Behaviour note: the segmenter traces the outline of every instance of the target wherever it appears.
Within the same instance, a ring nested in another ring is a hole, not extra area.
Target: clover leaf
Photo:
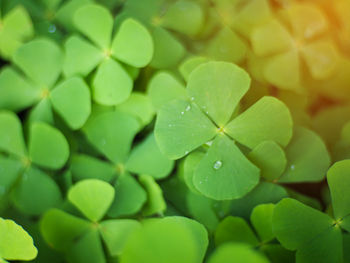
[[[34,246],[32,237],[20,226],[11,220],[0,218],[0,262],[7,262],[3,260],[32,260],[36,257],[38,252],[36,247]]]
[[[272,260],[274,257],[282,255],[286,258],[293,259],[293,253],[274,243],[275,235],[273,232],[272,220],[275,204],[263,204],[255,206],[250,216],[250,221],[255,231],[254,231],[243,218],[230,216],[227,217],[220,222],[215,232],[215,245],[220,248],[225,243],[243,243],[248,245],[252,248],[259,248],[262,252],[266,252],[266,256]],[[279,249],[275,249],[277,245]]]
[[[161,179],[169,175],[173,168],[174,162],[165,157],[160,151],[157,145],[153,134],[148,135],[141,143],[132,148],[132,143],[136,135],[140,129],[140,123],[134,116],[120,111],[113,110],[98,114],[90,119],[83,129],[88,141],[108,160],[103,161],[96,158],[81,154],[73,155],[71,167],[74,179],[98,178],[110,182],[117,177],[115,184],[116,196],[108,214],[114,217],[133,214],[139,211],[146,201],[146,192],[132,175],[133,174],[137,175],[150,176],[156,179]],[[148,190],[150,197],[157,187],[156,182],[151,182],[147,179],[147,186],[154,185]],[[133,193],[131,197],[129,193]]]
[[[282,245],[288,249],[297,251],[296,256],[296,262],[342,262],[343,255],[342,246],[342,229],[349,231],[349,201],[346,197],[345,192],[350,183],[347,175],[350,169],[350,164],[348,160],[344,160],[336,163],[330,168],[327,174],[327,179],[331,194],[334,215],[334,219],[328,215],[301,203],[293,199],[284,199],[276,206],[273,218],[273,226],[275,234]],[[321,247],[330,249],[326,251]]]
[[[5,194],[11,193],[13,201],[17,208],[25,213],[33,215],[37,215],[58,204],[61,200],[61,193],[56,183],[45,169],[52,170],[58,170],[64,166],[69,156],[69,146],[64,136],[59,130],[44,123],[31,123],[29,130],[29,136],[28,149],[25,145],[20,121],[17,116],[13,113],[5,111],[0,111],[0,151],[7,155],[0,155],[1,162],[6,168],[1,174],[0,180],[4,183],[4,190]]]
[[[202,262],[208,245],[208,240],[207,233],[204,227],[196,221],[183,217],[167,217],[160,219],[152,219],[145,221],[142,227],[131,236],[126,245],[121,256],[120,261],[122,263],[134,263],[149,262],[160,263],[165,261],[170,263],[182,261],[180,262]],[[138,254],[134,252],[138,250]]]
[[[87,4],[80,8],[74,13],[73,20],[76,27],[88,40],[76,35],[70,37],[65,44],[66,57],[63,69],[65,76],[79,75],[86,76],[97,67],[92,84],[93,96],[93,100],[99,104],[108,105],[117,105],[127,100],[131,93],[133,86],[133,82],[131,77],[122,63],[138,68],[144,67],[151,61],[153,54],[153,41],[151,36],[147,29],[140,23],[133,19],[127,19],[122,22],[112,40],[113,20],[109,11],[105,8],[96,4]]]
[[[6,59],[10,59],[14,53],[25,41],[29,39],[34,35],[32,22],[30,17],[24,6],[18,5],[8,12],[4,17],[0,17],[0,56]]]
[[[105,216],[112,202],[115,194],[114,189],[111,185],[103,181],[95,179],[89,179],[78,182],[68,191],[68,199],[89,221],[86,220],[57,209],[52,209],[46,212],[41,221],[41,231],[47,243],[57,250],[64,253],[71,260],[75,262],[105,262],[105,257],[102,245],[101,240],[105,243],[111,256],[115,257],[119,255],[123,249],[129,236],[141,226],[137,221],[129,219],[108,220],[100,222]],[[90,253],[85,253],[87,248]]]
[[[243,196],[256,186],[259,180],[259,169],[252,164],[243,154],[232,139],[250,148],[255,147],[263,141],[271,140],[283,146],[287,145],[292,135],[292,121],[288,109],[283,103],[272,97],[264,97],[247,110],[231,120],[233,114],[240,101],[249,88],[250,78],[243,70],[232,64],[224,62],[209,62],[199,66],[190,74],[187,86],[187,91],[191,100],[174,100],[164,106],[159,110],[156,122],[155,131],[156,140],[162,152],[171,159],[178,159],[211,140],[213,142],[206,155],[199,164],[194,176],[194,185],[205,196],[215,199],[235,199]],[[219,174],[222,180],[215,180]],[[232,160],[241,160],[233,164]],[[278,126],[278,132],[274,129]]]
[[[10,67],[3,70],[0,75],[0,108],[12,110],[17,112],[33,106],[30,114],[31,121],[37,120],[42,121],[53,122],[52,113],[53,110],[59,114],[71,129],[80,129],[89,117],[91,110],[90,90],[86,83],[79,77],[73,77],[60,82],[55,85],[60,75],[63,61],[63,55],[58,45],[52,41],[47,39],[36,39],[23,45],[17,50],[13,56],[13,60],[16,66],[22,70],[25,76],[19,73],[14,69]],[[41,57],[40,63],[36,63],[37,57]]]

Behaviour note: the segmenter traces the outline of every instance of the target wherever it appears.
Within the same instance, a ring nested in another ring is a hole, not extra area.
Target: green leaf
[[[270,181],[272,181],[280,177],[285,169],[287,161],[285,154],[282,148],[278,144],[273,141],[264,141],[256,147],[248,154],[248,158],[256,165],[261,169],[261,176]]]
[[[335,218],[338,221],[340,221],[340,226],[349,231],[350,229],[350,217],[349,219],[350,211],[350,197],[348,191],[350,184],[349,171],[350,173],[350,160],[344,160],[335,163],[327,172],[327,181],[330,189],[333,209]]]
[[[227,200],[239,198],[243,196],[253,189],[259,183],[259,169],[255,166],[245,157],[237,146],[226,135],[219,135],[215,140],[204,157],[200,162],[194,174],[193,181],[196,188],[204,195],[210,198],[218,200]]]
[[[225,132],[242,144],[250,148],[254,148],[262,142],[264,141],[271,140],[285,147],[289,142],[292,136],[292,117],[286,105],[274,97],[266,96],[261,99],[247,110],[234,119],[224,128]]]
[[[295,253],[292,251],[286,249],[282,246],[279,244],[268,244],[261,247],[262,252],[268,257],[271,262],[272,263],[281,263],[279,262],[288,263],[295,263]]]
[[[179,70],[182,76],[185,80],[187,83],[190,73],[200,65],[206,63],[210,61],[208,58],[199,56],[193,56],[195,57],[190,57],[188,58],[179,66]]]
[[[32,260],[36,257],[38,252],[35,246],[34,246],[32,237],[20,226],[13,221],[0,218],[0,259],[13,260]]]
[[[155,135],[157,143],[162,153],[171,159],[179,159],[198,147],[205,143],[214,137],[217,131],[217,129],[213,123],[206,117],[196,105],[185,101],[175,100],[164,106],[158,113],[158,114],[155,126]]]
[[[208,114],[211,118],[219,127],[223,127],[228,122],[242,97],[243,97],[248,90],[250,85],[250,79],[248,74],[242,69],[232,63],[222,62],[209,62],[199,66],[194,70],[192,72],[189,77],[187,87],[190,97],[202,110]]]
[[[193,181],[194,174],[200,162],[203,158],[205,155],[205,153],[197,151],[190,153],[184,160],[183,167],[183,177],[186,184],[192,192],[196,193],[200,193],[196,188]]]
[[[318,135],[314,132],[305,128],[299,127],[295,127],[293,138],[285,150],[288,162],[286,170],[279,181],[284,183],[303,182],[321,181],[324,177],[331,163],[329,154],[326,145]]]
[[[93,79],[92,89],[92,93],[94,101],[100,104],[108,106],[116,105],[121,103],[127,100],[131,93],[133,86],[133,82],[131,78],[125,69],[116,61],[112,59],[106,59],[98,68],[96,73]]]
[[[116,174],[116,168],[109,163],[93,157],[87,155],[81,154],[77,154],[72,156],[71,162],[71,166],[70,168],[74,178],[77,181],[85,179],[97,179],[109,182],[114,178]]]
[[[119,176],[115,185],[115,198],[108,212],[108,216],[115,218],[117,217],[124,216],[132,215],[138,212],[147,200],[147,195],[144,189],[140,185],[134,177],[126,173]]]
[[[60,190],[58,186],[54,180],[47,174],[40,170],[34,167],[29,167],[23,174],[15,189],[13,191],[13,200],[16,207],[21,211],[26,214],[31,215],[39,215],[41,214],[50,208],[54,207],[59,204],[62,200],[62,195]]]
[[[132,235],[128,241],[122,254],[120,260],[121,263],[141,263],[145,262],[160,263],[166,262],[170,263],[181,262],[186,262],[197,263],[202,262],[204,254],[200,248],[200,244],[204,241],[203,238],[207,239],[204,228],[194,221],[192,225],[183,221],[186,219],[179,217],[170,217],[170,221],[168,218],[160,219],[153,219],[145,222],[141,230]],[[134,252],[138,250],[138,254]]]
[[[236,243],[237,244],[230,243],[219,247],[210,257],[208,263],[269,263],[269,261],[266,257],[255,250],[248,245],[244,244]]]
[[[90,230],[91,224],[87,221],[71,215],[63,211],[56,209],[51,209],[44,214],[40,222],[40,227],[41,233],[46,242],[52,247],[57,250],[63,252],[68,250],[76,240]]]
[[[112,56],[125,63],[139,68],[144,67],[149,64],[153,56],[153,50],[154,48],[152,36],[144,26],[135,20],[130,18],[123,21],[118,30],[113,41],[111,51]]]
[[[284,187],[273,183],[262,182],[250,192],[242,198],[235,200],[231,200],[230,214],[243,217],[248,220],[250,216],[252,211],[256,206],[260,204],[275,203],[279,202],[283,198],[288,197],[288,194]]]
[[[139,178],[140,183],[142,184],[146,191],[148,196],[147,201],[144,207],[143,206],[142,214],[145,216],[151,216],[157,214],[162,216],[165,211],[167,206],[163,196],[162,190],[153,177],[148,175],[141,175]]]
[[[161,25],[169,29],[185,34],[189,36],[193,36],[199,33],[203,26],[205,21],[204,13],[201,7],[198,3],[186,0],[179,0],[170,5],[167,9],[165,14],[161,19]]]
[[[65,121],[71,129],[75,130],[81,128],[84,124],[88,118],[91,112],[91,103],[90,92],[89,88],[86,84],[81,78],[77,77],[73,77],[66,80],[55,88],[51,94],[51,101],[54,108]]]
[[[29,155],[33,163],[46,168],[53,169],[58,169],[62,168],[68,159],[69,155],[69,146],[67,141],[63,134],[57,129],[47,124],[38,122],[34,123],[30,126],[29,149]]]
[[[154,44],[154,52],[152,60],[150,64],[153,68],[161,69],[174,67],[178,64],[183,57],[185,55],[186,51],[181,41],[176,38],[173,34],[167,30],[160,27],[153,27],[152,33]],[[171,52],[168,51],[171,50]]]
[[[144,174],[149,175],[156,179],[161,179],[169,175],[172,170],[174,166],[174,161],[170,160],[161,153],[156,143],[155,138],[153,132],[145,140],[135,147],[133,149],[126,163],[126,169],[130,172],[138,174]]]
[[[0,111],[0,151],[2,151],[16,155],[19,157],[24,157],[26,154],[26,150],[23,137],[22,126],[20,121],[18,117],[14,113],[7,111]]]
[[[110,184],[100,180],[94,179],[87,179],[89,180],[84,180],[77,183],[69,190],[68,195],[68,200],[73,204],[91,221],[96,222],[103,218],[112,203],[114,198],[115,192],[113,188]]]
[[[116,111],[101,113],[86,124],[84,128],[84,131],[90,143],[91,143],[112,162],[116,164],[119,163],[123,163],[127,158],[129,154],[132,142],[139,129],[139,122],[133,117],[127,114]]]
[[[25,8],[22,5],[18,5],[9,11],[5,16],[2,22],[2,29],[6,34],[10,34],[12,38],[19,40],[24,40],[29,38],[33,36],[34,33],[33,26],[30,16],[30,15]]]
[[[175,99],[183,100],[187,100],[188,96],[184,86],[174,75],[169,72],[165,71],[160,71],[153,76],[148,85],[147,91],[152,103],[156,110],[159,110],[164,105]]]
[[[51,40],[47,39],[37,39],[29,42],[21,46],[16,52],[13,57],[13,62],[30,78],[36,83],[47,89],[51,88],[58,78],[61,72],[63,64],[63,53],[60,48],[56,43]]]
[[[239,217],[235,217],[229,216],[220,222],[216,230],[215,235],[215,246],[219,246],[225,243],[231,242],[240,243],[244,243],[248,244],[253,247],[258,246],[259,242],[256,236],[248,224],[245,220]]]
[[[266,243],[274,239],[275,237],[274,232],[273,234],[272,222],[273,214],[275,206],[274,204],[263,204],[256,206],[253,210],[250,219],[251,223],[256,231],[262,243]]]
[[[10,158],[8,157],[4,157],[0,154],[0,200],[3,200],[4,196],[9,192],[10,192],[12,188],[15,184],[21,173],[23,169],[23,165],[19,160]]]
[[[149,97],[139,92],[133,92],[127,100],[121,104],[120,104],[116,106],[116,110],[119,111],[131,114],[132,115],[139,119],[141,125],[144,126],[148,125],[153,119],[155,112]]]
[[[44,98],[30,110],[28,121],[28,123],[40,122],[44,122],[48,124],[53,125],[55,123],[53,114],[52,105],[49,99],[48,98]]]
[[[77,29],[89,38],[93,42],[98,45],[102,49],[106,50],[109,48],[113,26],[113,19],[109,11],[105,8],[99,5],[95,4],[87,4],[80,8],[75,12],[73,17],[73,21]]]
[[[242,38],[238,35],[229,27],[225,26],[211,39],[207,45],[204,50],[204,54],[209,57],[215,60],[220,61],[224,61],[238,63],[242,62],[246,56],[247,51],[247,47]]]
[[[106,261],[105,256],[104,249],[101,242],[99,233],[96,228],[88,232],[79,239],[70,247],[66,253],[66,257],[68,262],[81,263],[105,263]]]
[[[103,52],[87,41],[82,38],[78,36],[70,36],[64,45],[66,54],[63,69],[65,76],[69,77],[75,75],[79,75],[86,76],[95,69],[98,64],[103,60],[104,56]]]
[[[119,220],[109,220],[105,221],[100,224],[100,232],[103,239],[109,251],[110,255],[114,257],[121,255],[126,243],[130,237],[133,233],[141,228],[141,224],[138,221],[129,219],[121,219]]]
[[[22,78],[15,70],[10,67],[6,67],[1,71],[0,78],[0,109],[6,109],[14,111],[20,111],[32,105],[37,102],[40,98],[40,90],[34,87],[29,83]]]
[[[342,237],[340,228],[334,223],[333,219],[319,211],[305,205],[295,200],[287,198],[276,205],[273,216],[273,230],[277,238],[285,248],[292,250],[297,250],[296,258],[296,262],[341,262],[342,252]]]

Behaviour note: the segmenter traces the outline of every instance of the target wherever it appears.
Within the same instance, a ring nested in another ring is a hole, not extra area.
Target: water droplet
[[[56,31],[56,26],[53,24],[51,24],[48,29],[48,32],[51,33],[55,33]]]
[[[181,115],[184,115],[185,112],[183,112],[185,111],[181,112]]]
[[[295,165],[294,164],[290,166],[290,169],[293,170],[295,169]]]
[[[199,184],[202,184],[204,182],[200,181]]]
[[[213,142],[214,141],[208,141],[206,144],[206,145],[211,146]]]
[[[190,100],[193,101],[196,99],[193,97],[191,97]]]
[[[188,105],[185,110],[188,111],[192,110],[191,109],[191,106],[189,105]]]
[[[215,162],[213,166],[214,169],[217,170],[221,168],[222,166],[222,161],[219,160]]]
[[[187,155],[189,152],[190,151],[185,151],[185,155]]]
[[[206,114],[209,114],[208,110],[207,112],[206,110]]]
[[[173,125],[171,124],[169,124],[168,127],[173,127]]]

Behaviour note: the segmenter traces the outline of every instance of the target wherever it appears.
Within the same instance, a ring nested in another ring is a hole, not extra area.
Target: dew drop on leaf
[[[213,168],[216,170],[220,169],[222,166],[222,161],[219,160],[215,162]]]
[[[51,24],[48,29],[48,32],[51,33],[55,33],[56,31],[56,26],[53,24]]]
[[[189,105],[188,105],[185,110],[188,111],[192,110],[191,109],[191,106]]]
[[[294,164],[290,166],[290,169],[293,170],[295,169],[295,165]]]

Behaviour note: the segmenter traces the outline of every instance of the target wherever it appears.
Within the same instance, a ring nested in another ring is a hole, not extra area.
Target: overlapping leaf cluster
[[[348,0],[328,1],[286,0],[0,0],[0,262],[13,261],[91,263],[119,262],[124,263],[202,263],[269,263],[335,263],[350,262],[350,176],[350,105],[350,52],[350,5]]]

